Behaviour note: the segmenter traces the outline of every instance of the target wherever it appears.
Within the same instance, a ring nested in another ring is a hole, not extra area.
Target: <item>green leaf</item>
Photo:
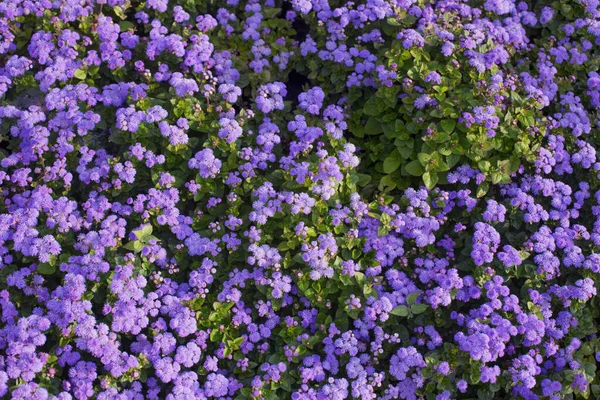
[[[503,180],[503,175],[502,173],[498,171],[494,171],[491,175],[492,180],[492,184],[497,184],[501,181]]]
[[[147,241],[152,234],[153,230],[152,226],[148,224],[144,226],[141,230],[134,231],[135,236],[141,241]]]
[[[356,272],[354,275],[355,278],[357,282],[360,286],[364,285],[366,282],[366,277],[364,273],[360,272]]]
[[[392,173],[398,169],[400,167],[401,161],[400,159],[396,157],[394,153],[393,153],[385,159],[383,163],[383,169],[386,174],[388,174]]]
[[[112,8],[113,12],[119,17],[124,20],[127,16],[125,13],[125,12],[122,7],[118,6],[116,6]]]
[[[484,173],[487,173],[491,167],[491,163],[490,162],[486,160],[483,160],[478,163],[479,170]]]
[[[449,167],[450,168],[451,168],[457,164],[461,157],[460,155],[456,154],[451,154],[446,157],[446,161]]]
[[[369,175],[365,174],[357,174],[357,177],[358,179],[356,183],[358,186],[364,186],[368,184],[371,180],[373,178]]]
[[[378,188],[381,191],[387,192],[394,189],[397,185],[391,175],[385,175],[380,181]]]
[[[423,175],[424,170],[421,164],[418,160],[413,160],[406,165],[405,168],[408,173],[414,176],[419,176]]]
[[[51,275],[56,271],[56,267],[47,263],[41,263],[37,265],[37,270],[40,274],[45,275]]]
[[[382,237],[387,235],[389,233],[389,229],[387,227],[383,226],[379,226],[378,229],[378,237]]]
[[[431,152],[431,156],[428,169],[431,171],[446,171],[450,168],[448,166],[444,161],[444,157],[438,152],[436,151],[432,153]]]
[[[400,22],[399,22],[398,18],[394,17],[392,18],[388,18],[387,21],[388,24],[394,26],[401,26]]]
[[[443,145],[437,149],[440,154],[444,156],[450,156],[452,153],[452,148],[447,145]]]
[[[122,247],[127,250],[134,251],[135,249],[135,243],[138,241],[131,241],[129,242]]]
[[[389,122],[382,125],[384,134],[387,137],[391,140],[395,138],[396,136],[396,121],[392,121],[394,122]]]
[[[514,156],[509,159],[509,173],[512,174],[518,171],[518,169],[520,165],[520,161],[516,156],[515,158]]]
[[[453,120],[444,120],[440,122],[440,124],[442,128],[446,133],[450,134],[454,131],[456,124],[457,123]]]
[[[124,32],[134,28],[135,26],[132,22],[125,20],[119,23],[120,28],[121,32]]]
[[[214,342],[217,342],[221,340],[222,336],[221,332],[217,329],[214,329],[214,327],[210,334],[210,340]]]
[[[381,223],[386,226],[391,222],[392,218],[389,214],[385,213],[382,213],[380,219]]]
[[[78,79],[83,80],[85,79],[87,75],[86,71],[80,68],[74,71],[74,77]]]
[[[528,153],[529,149],[529,147],[526,143],[522,142],[516,142],[514,146],[514,154],[518,157],[520,157]]]
[[[377,292],[369,285],[365,285],[363,288],[363,294],[367,299],[371,297],[376,297],[377,299]]]
[[[204,298],[197,297],[199,298],[196,298],[190,302],[191,309],[195,311],[198,311],[202,309],[202,306],[204,302]]]
[[[484,196],[487,192],[489,189],[489,183],[487,182],[483,182],[483,183],[479,185],[476,192],[476,196],[479,198]]]
[[[436,184],[438,181],[438,177],[437,173],[431,172],[428,171],[423,174],[423,181],[427,189],[431,190]]]
[[[477,385],[480,381],[480,371],[476,363],[472,363],[474,364],[471,364],[470,379],[472,385]]]
[[[421,291],[417,291],[410,294],[406,297],[406,301],[408,305],[410,305],[414,304],[416,300],[422,292]]]
[[[450,135],[446,132],[436,132],[432,137],[433,141],[437,143],[442,143],[446,142],[450,140]]]
[[[413,314],[420,314],[426,311],[429,306],[426,304],[413,304],[410,309]]]
[[[421,164],[424,166],[428,163],[431,158],[431,155],[432,154],[420,152],[422,153],[418,153],[417,157]]]
[[[143,249],[144,245],[141,241],[137,240],[135,241],[131,241],[124,245],[123,248],[127,250],[133,251],[136,253],[140,252]]]
[[[363,93],[361,89],[355,86],[354,86],[349,90],[348,95],[348,102],[351,104],[355,102],[363,97]]]
[[[401,305],[396,307],[390,312],[390,313],[397,316],[404,317],[408,316],[409,312],[409,308],[403,305]]]
[[[380,122],[378,121],[374,118],[369,118],[369,119],[365,125],[365,133],[368,135],[375,135],[379,134],[383,132],[383,128]]]
[[[136,253],[141,252],[144,247],[144,243],[143,243],[140,241],[135,241],[134,244],[134,250]]]
[[[375,96],[371,96],[366,102],[363,109],[363,113],[366,115],[371,116],[376,116],[380,114],[383,110],[382,109],[384,108],[382,104],[383,103],[380,99]]]
[[[407,159],[411,158],[409,157],[413,154],[413,150],[411,147],[403,146],[399,146],[401,147],[397,147],[397,149],[399,152],[402,158]]]

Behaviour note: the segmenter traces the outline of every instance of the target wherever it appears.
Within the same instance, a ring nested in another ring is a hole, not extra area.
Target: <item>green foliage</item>
[[[522,88],[501,87],[494,95],[484,88],[492,86],[492,78],[497,72],[509,77],[507,71],[527,68],[516,63],[521,56],[514,50],[509,61],[501,70],[497,66],[480,74],[473,68],[462,50],[448,57],[441,54],[438,39],[430,39],[423,48],[404,49],[399,41],[389,40],[378,50],[387,65],[396,65],[397,77],[390,86],[380,86],[377,90],[352,88],[348,97],[352,110],[349,126],[353,139],[364,150],[360,170],[367,171],[376,179],[369,184],[385,191],[422,184],[428,188],[445,183],[448,171],[457,165],[466,164],[476,167],[484,160],[488,163],[484,172],[488,183],[506,183],[520,165],[532,163],[543,138],[545,118],[540,109],[542,105],[527,96]],[[463,121],[463,113],[472,113],[474,108],[481,106],[493,106],[499,120],[494,137],[489,137],[485,124],[468,124]],[[383,31],[392,38],[396,33],[395,25],[410,26],[413,17],[406,16],[404,20],[383,22]],[[434,71],[441,75],[441,83],[425,82],[425,76]],[[426,93],[434,104],[423,107],[418,104],[422,95]],[[502,96],[504,102],[495,105],[489,100],[495,96]]]

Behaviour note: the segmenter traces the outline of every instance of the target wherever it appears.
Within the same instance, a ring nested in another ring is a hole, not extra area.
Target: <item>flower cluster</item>
[[[0,397],[14,399],[295,399],[419,399],[502,398],[547,399],[600,397],[598,310],[597,296],[600,270],[600,166],[595,149],[600,118],[600,77],[597,73],[600,18],[597,1],[570,1],[548,5],[508,0],[475,2],[391,0],[335,1],[322,0],[193,2],[154,0],[144,2],[67,0],[50,2],[3,0],[0,4],[0,316]]]

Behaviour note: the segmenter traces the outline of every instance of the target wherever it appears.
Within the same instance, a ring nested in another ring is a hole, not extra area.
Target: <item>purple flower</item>
[[[219,124],[221,128],[218,133],[218,136],[223,139],[225,139],[228,144],[235,142],[238,138],[242,136],[243,131],[236,120],[224,117],[220,119]]]
[[[227,102],[232,103],[236,103],[238,98],[241,94],[241,89],[238,87],[232,84],[221,84],[219,87],[219,92]]]
[[[315,115],[319,115],[325,95],[323,91],[320,87],[315,87],[305,92],[301,93],[298,97],[299,102],[299,107],[304,110],[311,114]]]
[[[167,11],[168,4],[168,0],[148,0],[147,5],[147,7],[163,13]]]
[[[433,83],[438,85],[441,84],[441,76],[438,72],[434,71],[432,71],[425,76],[425,82],[429,83]]]
[[[511,0],[487,0],[484,4],[484,8],[488,11],[493,12],[499,15],[507,14],[512,12],[515,8],[514,2]]]
[[[498,259],[503,262],[504,266],[507,267],[518,266],[522,264],[522,260],[518,251],[508,244],[503,247],[503,251],[498,253]]]
[[[222,165],[221,161],[214,156],[212,149],[205,149],[199,152],[193,157],[195,158],[189,160],[188,165],[190,168],[199,170],[199,175],[203,178],[215,178],[220,171],[221,165]]]
[[[259,110],[266,114],[276,110],[284,110],[283,97],[287,95],[285,84],[278,82],[273,82],[259,87],[256,97],[256,104]]]
[[[228,392],[228,387],[229,381],[224,375],[212,373],[207,376],[205,386],[205,391],[208,396],[217,398],[226,396]]]
[[[308,14],[312,9],[312,4],[310,0],[292,0],[292,7],[299,12],[303,14]]]
[[[199,90],[198,86],[195,80],[193,79],[184,78],[182,74],[178,72],[174,72],[171,76],[169,83],[175,90],[177,96],[182,97],[188,95],[192,95]]]

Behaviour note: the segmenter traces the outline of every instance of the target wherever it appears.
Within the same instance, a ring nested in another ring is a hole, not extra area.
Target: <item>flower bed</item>
[[[547,399],[600,397],[595,361],[600,361],[598,281],[600,272],[600,163],[596,159],[600,97],[600,4],[595,0],[558,2],[378,0],[351,2],[332,0],[250,1],[172,0],[0,0],[0,397],[10,399],[362,399]]]

